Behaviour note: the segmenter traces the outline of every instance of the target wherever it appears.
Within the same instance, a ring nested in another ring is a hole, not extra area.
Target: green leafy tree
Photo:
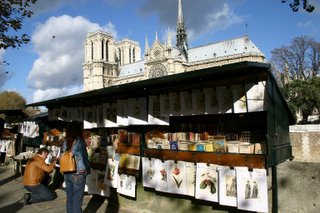
[[[26,104],[26,100],[18,93],[13,91],[5,91],[0,93],[0,110],[20,110],[24,109]]]
[[[30,41],[30,37],[26,34],[19,34],[18,31],[22,29],[24,17],[30,18],[33,13],[30,9],[31,4],[36,4],[37,0],[1,0],[0,3],[0,49],[6,49],[10,47],[15,48],[27,43]]]
[[[299,9],[301,5],[302,2],[302,5],[303,9],[307,11],[308,12],[313,12],[315,8],[313,5],[309,4],[309,0],[292,0],[292,3],[289,3],[289,5],[291,8],[293,12],[297,12]],[[281,0],[283,2],[281,3],[285,3],[289,1],[287,0]]]

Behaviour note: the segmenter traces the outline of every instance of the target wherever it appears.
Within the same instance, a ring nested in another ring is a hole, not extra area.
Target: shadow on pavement
[[[25,204],[22,202],[21,201],[22,199],[18,201],[9,205],[4,207],[0,207],[0,212],[17,212],[24,207]]]

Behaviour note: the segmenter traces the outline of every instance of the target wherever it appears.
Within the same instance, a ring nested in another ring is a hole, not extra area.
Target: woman
[[[67,126],[66,131],[66,139],[63,145],[62,150],[71,150],[75,158],[76,163],[77,171],[72,173],[64,173],[64,178],[66,186],[67,200],[67,213],[79,213],[83,211],[81,209],[83,201],[84,191],[87,176],[90,172],[90,168],[86,146],[86,145],[82,136],[82,131],[80,126],[78,123],[72,122]]]

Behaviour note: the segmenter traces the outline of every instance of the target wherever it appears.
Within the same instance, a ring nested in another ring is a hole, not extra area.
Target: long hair
[[[81,137],[82,139],[82,128],[79,122],[70,122],[72,123],[68,123],[68,125],[66,127],[66,140],[67,150],[70,150],[72,146],[74,141],[77,137]]]

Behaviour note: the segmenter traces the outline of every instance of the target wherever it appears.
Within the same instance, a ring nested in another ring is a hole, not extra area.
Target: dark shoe
[[[29,205],[32,204],[31,199],[31,193],[25,193],[24,195],[24,199],[25,205]]]

